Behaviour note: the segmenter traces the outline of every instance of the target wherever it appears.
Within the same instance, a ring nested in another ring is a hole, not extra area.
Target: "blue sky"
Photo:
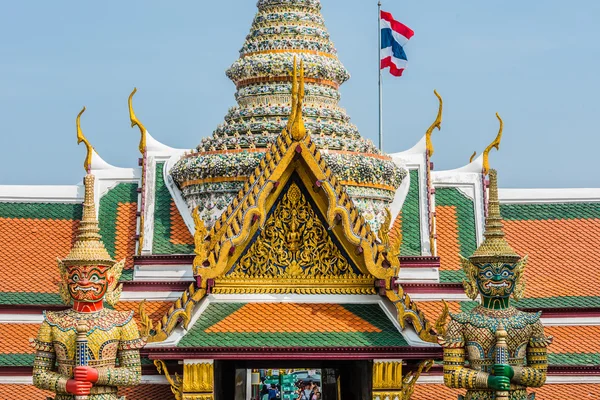
[[[0,134],[1,184],[73,184],[81,179],[85,149],[76,145],[75,117],[84,104],[88,108],[81,121],[84,131],[101,156],[109,163],[127,168],[137,165],[139,132],[129,127],[127,97],[135,85],[139,88],[135,100],[136,114],[155,138],[173,147],[192,148],[221,122],[228,108],[234,104],[234,85],[223,75],[226,68],[236,60],[256,10],[254,0],[180,1],[142,1],[52,2],[4,2],[0,7]],[[496,111],[504,118],[505,127],[501,150],[491,155],[491,165],[499,170],[501,187],[598,187],[600,135],[596,116],[600,107],[600,2],[591,0],[566,3],[562,1],[489,1],[473,0],[383,1],[383,8],[416,32],[406,48],[410,66],[401,79],[384,74],[384,102],[385,152],[398,152],[409,148],[419,140],[438,112],[434,88],[445,98],[442,131],[433,133],[435,170],[456,168],[466,164],[473,150],[481,152],[497,133]],[[364,136],[377,142],[377,0],[322,0],[324,17],[340,57],[353,76],[341,89],[343,105]]]

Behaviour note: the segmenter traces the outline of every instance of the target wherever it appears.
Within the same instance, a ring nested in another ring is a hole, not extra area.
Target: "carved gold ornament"
[[[159,374],[164,374],[171,387],[171,390],[176,400],[183,400],[183,395],[182,391],[183,387],[183,381],[181,377],[176,373],[172,378],[164,361],[160,360],[154,360],[154,364],[156,367]]]
[[[280,278],[295,278],[302,277],[319,278],[333,276],[352,278],[358,277],[352,267],[332,240],[327,230],[297,185],[292,183],[273,213],[267,221],[262,231],[246,253],[239,261],[230,277],[240,278],[244,277],[255,278],[275,277]]]

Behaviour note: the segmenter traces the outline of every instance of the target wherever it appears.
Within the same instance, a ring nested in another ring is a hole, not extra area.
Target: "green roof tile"
[[[0,205],[0,218],[23,219],[40,219],[63,220],[77,220],[81,219],[82,211],[82,203],[69,204],[61,203],[24,203],[2,202]]]
[[[475,212],[473,200],[469,198],[457,188],[451,187],[436,187],[435,202],[437,206],[454,206],[456,211],[458,230],[458,237],[460,248],[460,253],[463,257],[467,257],[471,256],[477,247],[476,229]],[[448,272],[458,272],[456,271],[445,271]]]
[[[61,299],[58,293],[46,293],[24,292],[0,292],[0,304],[5,305],[62,305]]]
[[[193,245],[174,244],[170,241],[171,235],[171,209],[170,209],[172,198],[169,191],[164,182],[164,163],[156,163],[156,170],[154,223],[153,248],[153,254],[189,254],[193,253]]]
[[[600,219],[600,202],[593,203],[558,203],[536,204],[501,204],[501,211],[502,217],[506,220],[553,220],[586,219]]]
[[[115,258],[116,254],[115,243],[116,245],[116,234],[117,214],[118,208],[120,204],[137,203],[138,195],[137,190],[138,186],[137,183],[120,183],[111,189],[100,199],[99,212],[98,218],[99,218],[100,233],[104,244],[111,257]]]
[[[420,214],[419,210],[420,204],[420,193],[419,188],[420,184],[419,177],[419,171],[415,169],[410,171],[410,188],[401,210],[402,216],[402,234],[401,255],[406,256],[417,256],[421,255],[421,237]]]
[[[33,365],[35,354],[0,354],[0,367],[15,367],[26,366],[28,367]]]

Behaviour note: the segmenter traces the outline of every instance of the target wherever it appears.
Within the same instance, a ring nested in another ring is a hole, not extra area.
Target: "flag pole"
[[[378,3],[378,44],[379,42],[378,51],[378,74],[379,78],[378,82],[379,98],[379,150],[383,152],[383,128],[382,105],[383,100],[382,89],[382,83],[381,60],[381,0]]]

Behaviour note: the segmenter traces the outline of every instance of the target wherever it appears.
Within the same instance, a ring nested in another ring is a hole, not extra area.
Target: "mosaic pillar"
[[[402,360],[398,359],[393,360],[374,360],[373,363],[373,379],[372,377],[373,400],[403,400],[402,387],[403,383],[402,370]]]
[[[198,360],[184,360],[183,377],[183,382],[182,389],[183,393],[182,400],[214,400],[214,360]]]

